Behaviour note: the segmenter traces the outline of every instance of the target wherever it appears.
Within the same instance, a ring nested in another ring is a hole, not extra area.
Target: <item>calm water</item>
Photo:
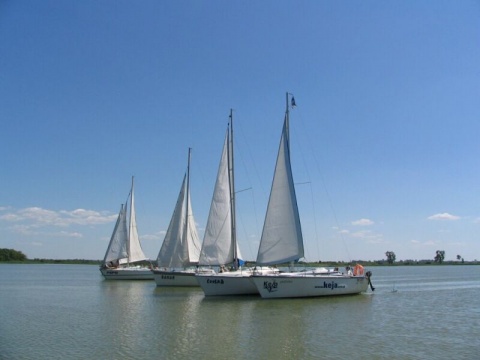
[[[331,298],[263,300],[255,297],[205,298],[201,289],[158,289],[153,281],[140,282],[132,281],[119,282],[103,280],[97,266],[79,265],[0,265],[0,359],[254,359],[469,359],[477,357],[480,352],[480,266],[372,267],[375,292],[353,296]]]

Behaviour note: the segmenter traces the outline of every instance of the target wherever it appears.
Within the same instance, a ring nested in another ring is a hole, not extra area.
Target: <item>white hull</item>
[[[99,269],[106,280],[153,280],[153,275],[151,270],[147,268],[143,267],[129,267],[131,268],[125,267],[127,268],[119,268],[113,269],[107,268]]]
[[[152,271],[153,277],[158,287],[159,286],[184,287],[198,287],[199,285],[195,275],[199,271],[191,270],[184,270],[174,271],[160,270],[156,269]],[[213,273],[213,270],[199,270],[200,272],[205,271],[209,274]]]
[[[204,292],[205,296],[246,295],[258,295],[259,293],[255,285],[252,280],[252,274],[269,274],[278,273],[278,269],[266,268],[263,269],[258,269],[254,270],[250,269],[246,270],[239,270],[230,272],[226,272],[209,275],[199,274],[196,276],[199,284]]]
[[[262,298],[284,298],[309,297],[330,296],[356,294],[366,291],[368,286],[368,279],[364,276],[332,275],[298,274],[300,273],[285,273],[278,275],[263,275],[261,276],[255,275],[251,278]]]
[[[248,271],[236,271],[234,272],[228,272],[211,275],[196,275],[197,280],[203,291],[206,296],[238,295],[245,295],[254,294],[258,295],[257,289],[251,279],[252,272]]]

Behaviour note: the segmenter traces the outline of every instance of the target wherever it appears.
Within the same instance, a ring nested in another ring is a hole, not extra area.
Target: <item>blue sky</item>
[[[267,203],[285,108],[285,92],[295,95],[297,106],[291,113],[291,145],[293,169],[308,261],[325,260],[384,259],[386,251],[395,251],[398,260],[433,259],[436,250],[444,250],[449,261],[459,254],[467,260],[480,259],[480,100],[480,3],[476,1],[130,1],[0,1],[0,246],[22,251],[30,258],[103,258],[119,208],[129,192],[131,176],[135,176],[137,221],[144,252],[152,259],[156,258],[172,213],[186,167],[188,147],[192,148],[191,181],[192,206],[201,237],[205,226],[230,108],[234,108],[238,236],[244,257],[255,260]]]

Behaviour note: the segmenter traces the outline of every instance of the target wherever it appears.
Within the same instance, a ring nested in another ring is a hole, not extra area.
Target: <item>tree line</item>
[[[0,262],[17,262],[40,263],[53,263],[76,264],[99,264],[101,260],[71,259],[60,260],[56,259],[28,259],[26,255],[20,251],[3,248],[0,251]],[[394,264],[394,263],[406,265],[425,264],[430,264],[432,260],[424,260],[418,261],[412,260],[408,260],[396,262],[396,254],[392,251],[387,251],[385,254],[387,264]],[[384,264],[385,260],[369,261],[356,260],[348,262],[339,261],[341,262],[334,261],[330,262],[318,261],[318,264],[323,264],[326,266],[338,266],[338,265],[354,263],[361,263],[367,265],[380,265]],[[445,260],[445,250],[437,250],[433,258],[433,262],[439,264],[443,264]],[[457,263],[461,263],[466,263],[461,255],[456,255]],[[256,262],[250,260],[247,265],[254,266]],[[477,263],[476,259],[473,263]],[[449,264],[456,262],[448,262]]]
[[[0,261],[8,262],[9,261],[23,261],[27,260],[27,256],[20,251],[19,251],[12,249],[1,248],[0,251]]]
[[[433,259],[435,263],[441,264],[444,262],[445,256],[445,251],[443,250],[437,250],[434,258]],[[395,253],[392,251],[388,251],[384,254],[387,258],[387,264],[391,264],[395,263],[396,257]],[[461,255],[457,255],[456,257],[459,262],[460,260],[463,264],[464,263],[464,259]]]

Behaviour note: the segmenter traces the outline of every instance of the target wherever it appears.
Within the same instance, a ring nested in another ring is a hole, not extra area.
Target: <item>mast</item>
[[[286,133],[288,148],[288,153],[290,153],[289,144],[290,143],[289,140],[289,94],[287,91],[286,96]]]
[[[286,96],[286,104],[285,123],[286,130],[285,132],[287,148],[288,158],[290,158],[290,151],[289,132],[289,94],[287,91]],[[294,261],[293,259],[290,263],[289,268],[292,270],[294,267]]]
[[[132,181],[130,195],[130,211],[129,224],[127,242],[127,263],[129,266],[130,262],[130,255],[131,257],[130,250],[130,245],[132,229],[132,221],[133,215],[132,211],[134,204],[134,176],[132,176]]]
[[[231,108],[229,118],[230,120],[228,138],[228,145],[227,149],[228,155],[228,170],[229,180],[230,196],[231,202],[230,200],[231,228],[231,235],[233,250],[233,258],[234,262],[233,266],[236,271],[238,268],[238,259],[237,248],[236,229],[235,196],[234,175],[234,171],[233,132],[233,111]]]
[[[188,238],[189,216],[190,211],[189,206],[190,203],[189,198],[190,194],[189,196],[190,188],[189,190],[190,172],[190,171],[191,148],[189,146],[188,153],[187,173],[186,184],[186,200],[185,198],[186,204],[185,222],[183,236],[182,242],[186,243],[187,249],[188,249]]]

